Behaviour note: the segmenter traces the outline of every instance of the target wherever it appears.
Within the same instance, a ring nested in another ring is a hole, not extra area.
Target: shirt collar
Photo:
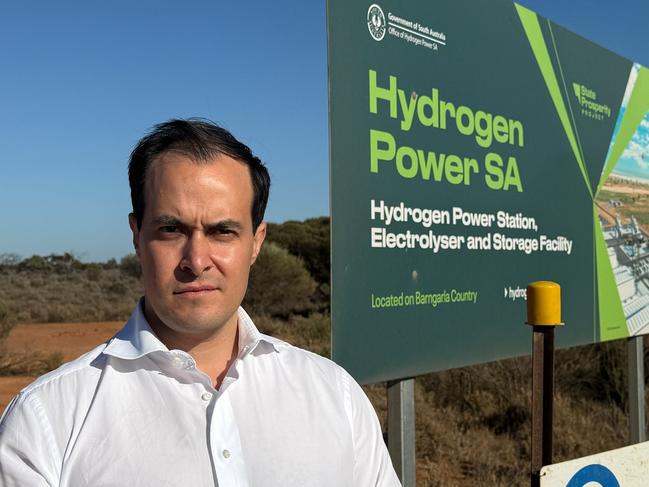
[[[156,351],[170,352],[168,348],[158,338],[151,328],[143,312],[144,299],[141,299],[124,327],[110,340],[103,353],[123,359],[133,360]],[[249,316],[242,307],[238,307],[238,326],[239,338],[238,345],[239,351],[238,356],[241,358],[254,350],[262,342],[268,343],[278,352],[287,345],[283,341],[260,333]]]

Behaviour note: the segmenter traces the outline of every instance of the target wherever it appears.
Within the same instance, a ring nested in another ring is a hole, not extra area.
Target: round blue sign
[[[590,482],[596,482],[602,487],[621,487],[613,472],[606,467],[600,464],[592,464],[582,468],[571,478],[566,487],[582,487]]]

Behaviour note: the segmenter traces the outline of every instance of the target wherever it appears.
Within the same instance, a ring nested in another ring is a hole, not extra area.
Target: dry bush
[[[9,333],[14,324],[14,319],[10,312],[8,308],[4,303],[0,302],[0,340],[6,337]]]
[[[28,353],[8,353],[5,351],[0,351],[0,376],[17,375],[38,376],[55,369],[61,365],[63,361],[63,355],[59,352],[48,353],[48,354],[38,352]]]
[[[3,298],[8,312],[15,323],[110,321],[127,319],[143,291],[140,281],[116,268],[101,268],[96,265],[89,264],[82,268],[74,266],[66,267],[62,270],[42,269],[41,266],[49,265],[45,260],[32,258],[26,266],[21,270],[20,266],[0,269],[0,294]]]
[[[531,381],[531,357],[511,359],[425,375],[417,378],[418,394],[423,393],[426,400],[417,399],[418,465],[418,486],[462,486],[467,485],[506,486],[529,485]],[[623,342],[586,346],[558,351],[556,358],[556,381],[554,435],[554,461],[559,462],[623,446],[627,439],[628,424],[623,405],[626,388],[624,346]]]
[[[90,281],[100,281],[102,277],[102,273],[103,269],[99,264],[94,263],[87,265],[85,270],[87,279]]]

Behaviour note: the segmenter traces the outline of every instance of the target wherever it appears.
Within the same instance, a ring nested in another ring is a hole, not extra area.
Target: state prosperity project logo
[[[583,84],[574,82],[572,84],[574,93],[579,103],[581,114],[590,118],[598,120],[602,120],[611,116],[611,107],[602,103],[598,103],[596,91]]]
[[[372,4],[369,8],[367,14],[367,23],[370,34],[374,40],[378,41],[382,40],[385,35],[386,29],[386,22],[384,14],[380,6],[376,4]]]

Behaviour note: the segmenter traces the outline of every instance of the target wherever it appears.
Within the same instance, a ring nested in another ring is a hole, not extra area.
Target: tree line
[[[127,319],[131,309],[143,291],[140,280],[141,272],[139,259],[133,254],[103,262],[84,262],[71,251],[62,254],[34,255],[24,258],[14,253],[0,254],[0,337],[5,336],[16,322],[89,321],[120,320]],[[287,318],[292,315],[308,316],[312,312],[328,313],[330,292],[329,283],[329,217],[322,217],[304,220],[269,224],[266,242],[251,271],[248,291],[243,305],[254,315],[265,315],[275,318]]]

